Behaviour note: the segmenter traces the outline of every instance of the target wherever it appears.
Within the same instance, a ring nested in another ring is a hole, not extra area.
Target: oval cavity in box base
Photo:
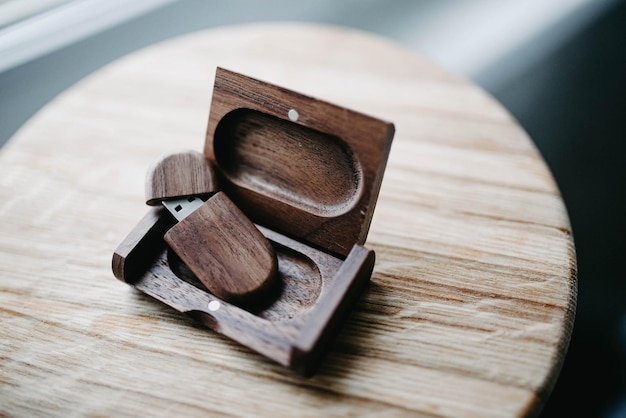
[[[240,307],[262,318],[274,321],[289,320],[306,312],[314,306],[321,293],[323,282],[320,271],[313,261],[305,255],[276,243],[272,243],[275,248],[278,261],[278,279],[272,289],[270,289],[257,300],[251,303]],[[173,251],[168,251],[168,262],[175,275],[189,283],[206,291],[203,285]]]

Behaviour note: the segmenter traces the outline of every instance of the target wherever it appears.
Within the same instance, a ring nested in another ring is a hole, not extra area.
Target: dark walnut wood
[[[311,375],[370,277],[374,267],[375,253],[363,247],[376,202],[394,132],[392,124],[266,83],[218,68],[215,82],[204,151],[206,161],[193,154],[182,154],[162,160],[152,167],[147,184],[147,196],[162,200],[210,189],[215,183],[203,183],[203,175],[186,173],[188,166],[203,174],[204,167],[214,165],[218,183],[226,192],[217,192],[204,203],[164,233],[163,225],[174,221],[170,213],[150,212],[115,252],[113,265],[116,276],[179,311],[190,314],[212,329],[303,375]],[[189,188],[178,181],[196,183]],[[177,179],[170,182],[167,175],[177,175]]]
[[[179,311],[195,317],[206,326],[305,376],[311,376],[315,371],[329,344],[337,333],[371,276],[375,258],[374,252],[356,244],[345,260],[340,259],[261,226],[257,226],[275,249],[278,261],[277,282],[261,302],[239,306],[227,302],[210,293],[162,239],[136,239],[136,234],[130,234],[120,245],[113,255],[118,264],[127,266],[118,277],[143,292]],[[154,231],[168,214],[156,218],[151,210],[140,223],[142,231]],[[142,258],[125,256],[139,253],[156,254],[147,267]]]
[[[206,157],[218,167],[222,176],[220,184],[229,196],[253,221],[308,243],[345,257],[354,244],[364,244],[374,210],[394,132],[393,124],[218,67],[216,74],[204,151]]]
[[[114,276],[120,280],[125,281],[137,276],[147,270],[157,256],[158,248],[154,243],[161,242],[164,234],[175,222],[172,217],[166,215],[166,208],[156,207],[150,210],[140,221],[119,245],[113,254],[112,263],[112,268]]]
[[[223,192],[218,192],[207,200],[204,204],[173,226],[165,235],[165,240],[211,293],[226,301],[240,302],[256,298],[270,287],[276,279],[277,263],[276,256],[273,248],[257,228],[232,202]]]
[[[218,190],[215,173],[212,165],[208,163],[202,154],[196,151],[186,151],[166,155],[155,161],[146,174],[145,188],[146,204],[151,205],[159,205],[163,200],[180,197],[206,195]]]

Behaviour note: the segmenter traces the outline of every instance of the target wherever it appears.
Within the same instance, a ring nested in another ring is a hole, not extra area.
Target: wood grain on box
[[[388,122],[227,70],[218,67],[216,75],[204,152],[208,159],[218,167],[222,175],[222,186],[236,204],[256,222],[345,257],[354,244],[364,244],[374,211],[394,132],[394,125]],[[291,120],[288,113],[292,110],[298,113],[297,121]]]
[[[372,273],[375,257],[373,252],[359,245],[365,240],[378,194],[394,132],[392,124],[223,69],[217,68],[205,146],[207,161],[191,160],[191,170],[209,175],[201,166],[207,163],[216,167],[215,173],[228,194],[217,192],[167,231],[163,239],[180,259],[178,263],[166,252],[138,277],[122,277],[125,281],[179,310],[193,314],[209,327],[236,340],[275,361],[307,375],[313,374],[319,362]],[[185,173],[185,161],[178,155],[158,161],[147,178],[147,194],[169,198],[184,195],[185,186],[166,177],[175,174],[201,185],[214,183]],[[134,244],[161,247],[161,240],[136,240],[136,228],[112,257],[117,276],[125,253],[147,253],[139,248],[129,251]],[[156,193],[155,179],[162,179],[159,184],[168,184],[166,193]],[[342,129],[342,123],[364,123],[349,130]],[[184,199],[174,206],[174,215],[188,202]],[[144,225],[137,228],[152,232],[156,227]],[[222,118],[214,131],[215,112]],[[234,90],[223,91],[224,85],[232,85]],[[285,110],[280,117],[275,114],[280,107]],[[261,233],[248,217],[258,222]],[[236,196],[236,206],[228,196]],[[224,101],[231,107],[225,113]],[[193,290],[189,284],[201,284]]]

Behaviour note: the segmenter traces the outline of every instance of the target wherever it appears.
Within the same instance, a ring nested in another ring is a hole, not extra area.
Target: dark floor
[[[493,93],[519,120],[537,144],[557,180],[568,209],[574,233],[578,264],[578,302],[576,320],[568,355],[555,389],[543,412],[542,417],[626,417],[626,276],[621,268],[626,246],[626,2],[622,2],[608,14],[552,56],[504,89]]]

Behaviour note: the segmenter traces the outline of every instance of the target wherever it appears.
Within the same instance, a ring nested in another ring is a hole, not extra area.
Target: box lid
[[[334,254],[346,256],[354,244],[364,244],[378,195],[394,132],[393,124],[218,67],[216,74],[205,144],[204,154],[217,168],[222,188],[250,219],[259,224]]]

